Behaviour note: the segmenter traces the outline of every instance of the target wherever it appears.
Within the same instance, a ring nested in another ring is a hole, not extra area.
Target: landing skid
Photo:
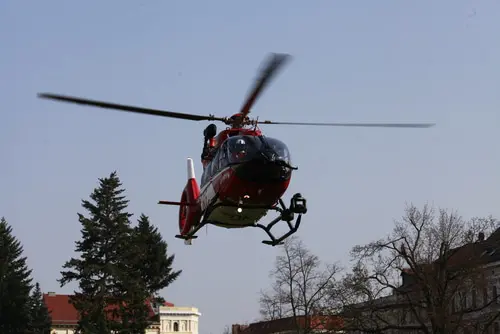
[[[285,239],[296,232],[300,226],[302,215],[307,212],[306,201],[299,192],[291,198],[290,208],[287,209],[282,199],[279,199],[279,203],[281,207],[260,207],[270,210],[278,211],[279,216],[266,225],[258,223],[239,227],[257,227],[262,229],[266,232],[270,239],[271,240],[263,240],[262,243],[273,246],[282,245]],[[190,240],[198,238],[196,234],[200,229],[209,224],[223,226],[225,225],[218,222],[214,222],[207,220],[202,220],[197,226],[193,227],[189,233],[185,235],[176,235],[175,238],[184,239],[186,244],[190,244]],[[271,231],[273,226],[281,221],[285,221],[289,227],[289,231],[277,239]],[[260,208],[255,206],[250,206],[226,204],[215,204],[214,208],[221,207],[219,206],[239,207],[243,209],[248,208]],[[227,223],[227,227],[231,227],[233,226]],[[298,215],[296,219],[294,214]]]

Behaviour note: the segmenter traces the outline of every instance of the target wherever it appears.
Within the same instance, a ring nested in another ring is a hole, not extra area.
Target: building
[[[177,307],[173,306],[161,306],[159,309],[159,331],[149,333],[162,334],[166,334],[179,332],[188,334],[198,334],[198,328],[199,318],[202,314],[198,312],[198,309],[193,307]]]
[[[150,311],[151,324],[144,334],[172,334],[177,332],[187,334],[199,334],[199,318],[201,315],[196,307],[179,307],[167,302],[163,305],[154,305],[148,300],[147,305]],[[43,299],[51,313],[52,321],[52,334],[73,334],[78,322],[78,313],[74,307],[70,302],[70,295],[56,294],[53,291],[43,295]]]
[[[298,316],[297,318],[291,317],[273,320],[257,322],[246,325],[234,324],[232,326],[232,334],[293,334],[297,333],[297,327],[303,330],[306,326],[306,318],[303,316]],[[310,328],[312,328],[314,333],[343,333],[343,321],[341,317],[335,316],[315,316],[310,318]]]
[[[444,259],[437,259],[430,263],[418,266],[418,274],[407,268],[401,271],[401,284],[388,296],[350,306],[344,315],[347,331],[351,333],[364,333],[376,331],[383,333],[418,333],[423,324],[430,329],[431,325],[429,314],[434,317],[435,322],[441,322],[451,327],[455,326],[454,333],[489,333],[500,334],[500,299],[497,292],[500,287],[500,229],[498,229],[486,239],[483,233],[479,233],[477,240],[457,248],[451,249],[443,254],[447,254]],[[433,303],[442,302],[436,306],[445,311],[441,314],[429,313],[425,305],[429,301]],[[429,296],[431,292],[436,292],[435,296]]]

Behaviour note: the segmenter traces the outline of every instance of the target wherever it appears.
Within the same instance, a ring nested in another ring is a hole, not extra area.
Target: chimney
[[[484,241],[485,237],[485,236],[484,232],[479,232],[478,236],[478,240],[479,242]]]

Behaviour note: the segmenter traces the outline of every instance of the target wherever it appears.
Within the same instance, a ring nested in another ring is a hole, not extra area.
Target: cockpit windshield
[[[285,143],[277,139],[268,137],[265,137],[263,140],[267,142],[267,144],[276,155],[275,160],[281,160],[285,162],[290,165],[291,165],[291,158],[289,150]]]
[[[284,143],[277,139],[266,137],[261,137],[242,135],[230,137],[226,140],[227,146],[227,157],[230,164],[240,163],[252,160],[256,158],[264,157],[264,155],[273,160],[282,160],[288,164],[291,164],[290,153],[287,147]]]
[[[234,136],[227,139],[225,144],[226,144],[228,162],[231,164],[246,162],[251,160],[259,154],[260,150],[261,144],[260,140],[256,137],[250,136],[245,136],[237,135],[239,136]]]
[[[236,135],[228,138],[222,143],[215,156],[206,169],[201,180],[201,186],[205,184],[215,175],[225,167],[253,161],[259,165],[258,161],[278,162],[276,164],[285,170],[292,165],[290,153],[286,145],[281,141],[275,138],[244,135]],[[256,179],[261,180],[266,177],[273,177],[268,175],[262,176],[259,174],[258,167],[255,171],[255,164],[249,164],[245,170],[245,175],[254,175]]]

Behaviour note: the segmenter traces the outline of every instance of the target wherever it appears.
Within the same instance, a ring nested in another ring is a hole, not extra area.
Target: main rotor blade
[[[427,128],[431,127],[435,125],[434,123],[318,123],[296,122],[284,122],[262,121],[258,121],[257,124],[264,124],[287,125],[294,125],[327,126],[350,127],[380,127],[403,128]]]
[[[261,68],[259,77],[257,78],[240,111],[243,120],[249,113],[251,108],[261,94],[263,90],[270,82],[275,76],[285,63],[291,59],[291,56],[287,54],[275,53],[271,53],[268,57],[263,67]]]
[[[209,120],[211,121],[216,120],[225,122],[224,118],[216,117],[212,115],[206,116],[180,113],[162,110],[139,107],[105,102],[81,98],[47,93],[39,93],[37,97],[43,98],[66,102],[92,106],[103,108],[151,115],[175,118],[198,121],[205,120]]]

